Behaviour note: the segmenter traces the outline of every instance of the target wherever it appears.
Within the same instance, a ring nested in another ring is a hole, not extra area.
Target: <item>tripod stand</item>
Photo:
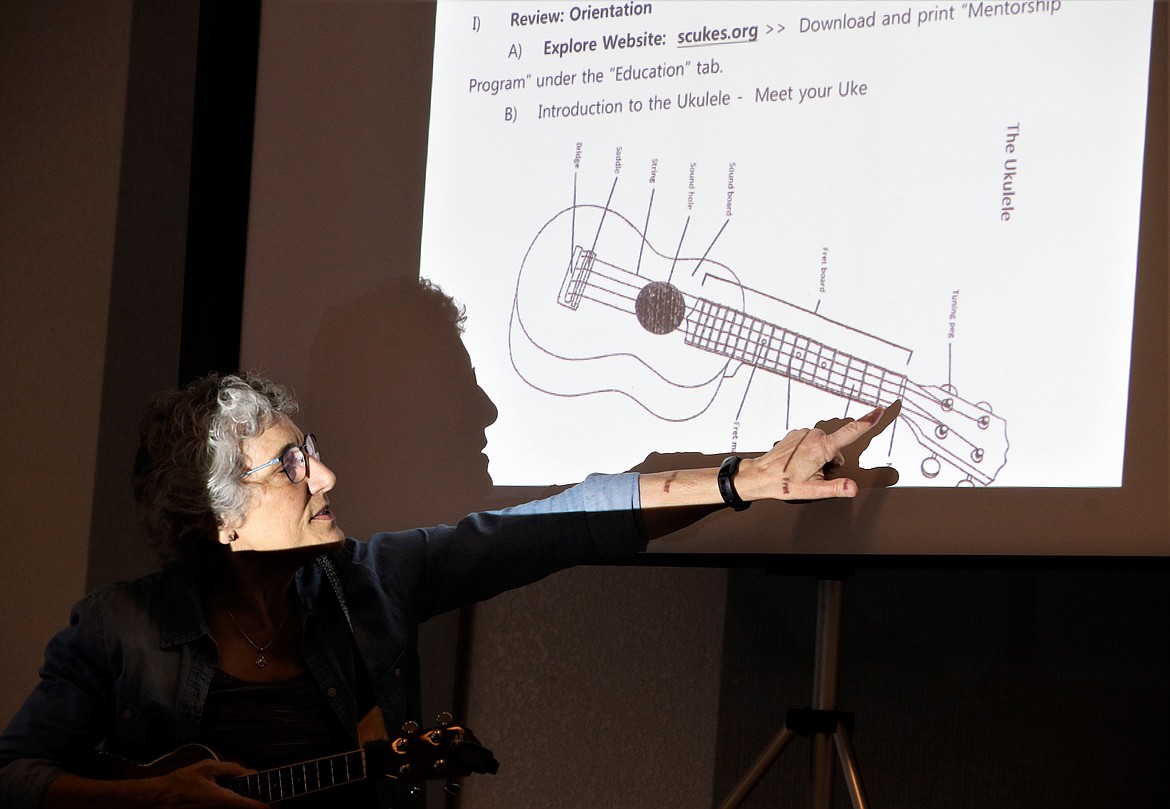
[[[739,807],[797,734],[812,736],[813,750],[812,783],[813,809],[831,809],[832,796],[834,751],[829,741],[834,742],[854,809],[868,809],[850,737],[853,715],[837,710],[841,621],[844,581],[838,578],[817,578],[817,627],[813,701],[813,708],[787,709],[784,728],[774,737],[731,793],[720,805],[718,809],[735,809]]]

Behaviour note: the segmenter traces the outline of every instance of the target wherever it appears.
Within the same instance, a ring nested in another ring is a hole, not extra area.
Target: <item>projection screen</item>
[[[719,514],[654,549],[666,553],[1161,555],[1167,554],[1167,308],[1165,245],[1165,78],[1150,71],[1165,56],[1151,2],[851,3],[847,2],[450,3],[266,2],[263,13],[242,365],[291,383],[338,471],[337,510],[350,534],[458,517],[462,510],[510,503],[591,473],[715,463],[726,454],[762,452],[788,430],[898,402],[898,415],[860,458],[862,467],[896,470],[897,485],[865,490],[855,501],[807,506],[763,503],[742,514]],[[422,275],[467,308],[461,341],[416,313],[400,280]]]

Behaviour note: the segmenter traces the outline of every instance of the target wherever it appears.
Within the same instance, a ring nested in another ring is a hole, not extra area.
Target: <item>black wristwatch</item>
[[[740,456],[732,455],[723,460],[719,468],[717,479],[719,491],[725,503],[730,506],[736,511],[743,511],[750,507],[751,503],[743,500],[736,490],[733,479],[738,470],[741,460]]]

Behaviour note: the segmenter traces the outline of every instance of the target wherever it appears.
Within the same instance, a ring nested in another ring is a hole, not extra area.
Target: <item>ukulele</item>
[[[469,729],[453,723],[449,714],[439,715],[438,725],[425,729],[413,722],[404,723],[401,735],[391,741],[385,738],[367,741],[356,750],[266,770],[224,781],[221,785],[238,794],[265,802],[276,803],[364,780],[382,778],[418,785],[427,780],[446,779],[448,792],[457,791],[458,785],[453,779],[475,773],[497,773],[498,764],[491,751],[481,745]],[[204,760],[219,760],[215,753],[205,746],[193,743],[184,745],[151,762],[140,764],[114,754],[96,751],[77,767],[70,768],[72,772],[91,778],[128,779],[160,776]]]

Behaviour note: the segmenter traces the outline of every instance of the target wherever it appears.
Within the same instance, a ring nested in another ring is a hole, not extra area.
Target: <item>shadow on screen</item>
[[[859,441],[843,450],[844,463],[831,476],[852,478],[857,482],[861,493],[855,500],[843,500],[820,503],[815,509],[806,509],[799,512],[793,530],[795,551],[814,555],[841,551],[845,545],[853,552],[869,552],[873,546],[870,537],[879,522],[879,513],[884,502],[886,490],[898,483],[900,475],[894,467],[876,467],[867,469],[860,466],[860,457],[872,441],[892,424],[901,412],[901,401],[889,406],[877,425]],[[828,433],[834,432],[848,422],[842,418],[819,421],[815,426]]]
[[[306,429],[317,430],[323,455],[339,479],[331,497],[341,527],[351,536],[455,521],[467,513],[484,507],[493,488],[484,451],[486,427],[495,421],[498,411],[478,384],[468,354],[461,340],[462,309],[435,285],[411,278],[390,279],[357,298],[329,308],[311,348],[309,372],[301,419]]]

